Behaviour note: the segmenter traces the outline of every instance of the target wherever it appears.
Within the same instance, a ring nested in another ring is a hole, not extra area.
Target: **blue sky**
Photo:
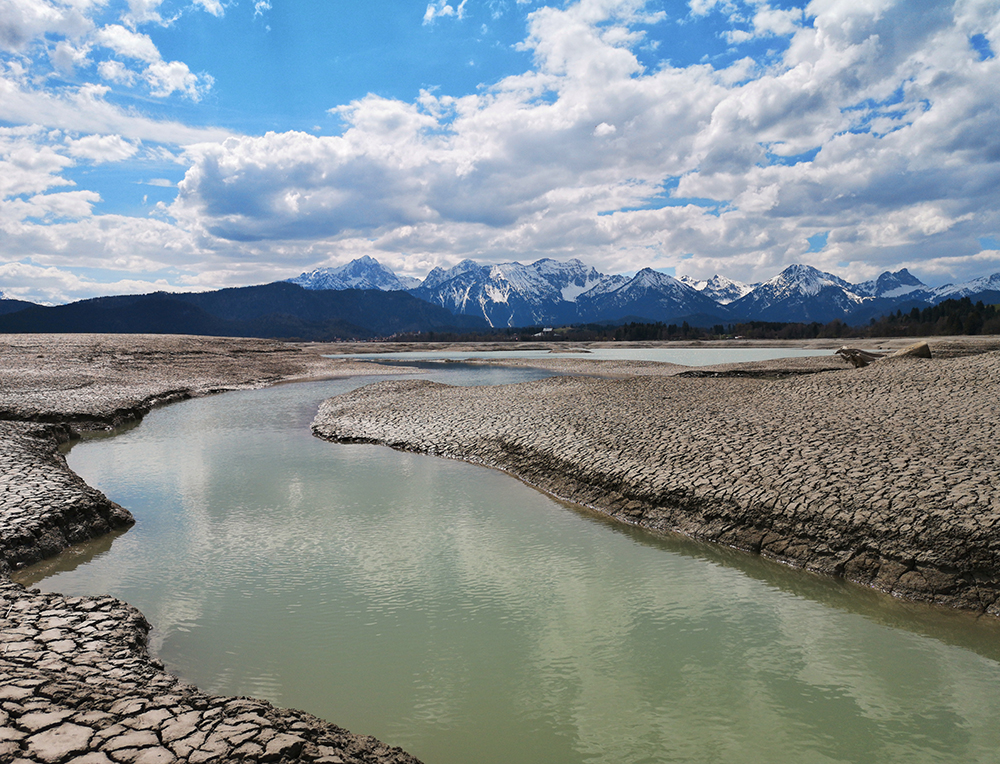
[[[577,257],[605,272],[631,272],[647,266],[704,279],[716,273],[748,282],[769,278],[791,263],[804,262],[857,282],[905,266],[932,286],[1000,271],[1000,62],[1000,0],[816,0],[806,3],[735,0],[585,0],[547,4],[539,0],[395,0],[371,3],[337,0],[0,0],[0,292],[49,304],[103,294],[201,289],[266,282],[368,255],[409,276],[470,258],[485,262]]]

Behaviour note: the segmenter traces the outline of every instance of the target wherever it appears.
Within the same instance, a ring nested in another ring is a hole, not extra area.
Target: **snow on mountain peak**
[[[763,284],[770,286],[775,294],[785,295],[796,293],[807,295],[817,295],[825,286],[836,286],[854,294],[852,285],[832,274],[820,271],[812,266],[797,264],[789,266],[776,276]]]
[[[753,290],[756,285],[750,285],[729,279],[717,274],[707,280],[697,280],[687,276],[682,276],[677,279],[681,282],[713,299],[719,304],[726,305],[744,296]]]
[[[420,284],[419,280],[403,276],[399,276],[370,256],[365,255],[344,265],[331,268],[318,268],[287,280],[308,289],[317,290],[374,289],[385,291],[399,291],[412,288]]]
[[[854,285],[836,276],[802,264],[791,265],[769,280],[752,286],[717,275],[704,281],[684,276],[677,278],[647,267],[630,276],[603,274],[576,258],[565,261],[544,258],[528,264],[515,261],[482,265],[468,258],[449,268],[435,267],[421,283],[395,274],[367,255],[335,268],[319,268],[288,280],[310,289],[354,289],[408,290],[414,295],[458,314],[483,315],[491,325],[525,326],[625,318],[664,320],[694,316],[719,320],[827,321],[856,314],[868,302],[873,310],[882,308],[875,300],[925,301],[930,304],[985,292],[1000,292],[1000,273],[967,282],[931,289],[905,269],[883,273],[875,279]]]
[[[894,298],[920,291],[927,291],[928,287],[904,268],[896,272],[884,272],[874,279],[856,285],[854,291],[860,295],[885,298]]]
[[[931,290],[936,303],[948,299],[957,299],[986,291],[995,291],[1000,292],[1000,272],[955,285],[950,284]]]

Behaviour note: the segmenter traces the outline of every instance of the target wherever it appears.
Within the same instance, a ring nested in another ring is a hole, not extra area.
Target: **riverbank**
[[[453,343],[427,342],[359,342],[313,343],[308,347],[315,352],[330,355],[362,355],[401,352],[439,352],[443,353],[545,351],[555,354],[569,352],[584,352],[601,349],[698,348],[703,349],[750,348],[791,348],[803,350],[825,350],[834,351],[846,344],[852,347],[874,351],[880,350],[895,351],[918,342],[928,342],[935,347],[938,357],[954,357],[1000,350],[1000,336],[980,336],[901,337],[870,339],[842,338],[820,338],[808,340],[765,340],[743,339],[605,342],[564,342],[560,341]]]
[[[846,367],[801,375],[802,364],[828,364],[833,359],[767,363],[767,374],[747,376],[734,367],[724,376],[703,376],[708,370],[665,369],[665,374],[618,378],[560,377],[505,387],[454,388],[422,381],[380,382],[325,401],[312,427],[318,436],[337,442],[367,442],[462,459],[504,470],[552,494],[595,508],[623,522],[717,542],[916,600],[1000,616],[1000,458],[995,447],[1000,431],[1000,351],[971,354],[995,346],[995,338],[958,347],[932,343],[935,359],[887,359],[861,369]],[[573,360],[575,373],[599,372],[601,361]]]
[[[363,363],[323,358],[308,347],[256,340],[130,335],[6,335],[0,344],[0,663],[0,761],[45,763],[74,761],[83,764],[232,761],[412,764],[418,760],[373,738],[356,735],[303,712],[276,708],[261,700],[211,696],[165,672],[146,649],[150,625],[139,611],[110,597],[68,597],[25,589],[9,580],[9,571],[58,553],[70,545],[131,525],[131,515],[74,475],[57,447],[83,429],[108,429],[137,421],[155,405],[191,397],[291,380],[392,372]]]

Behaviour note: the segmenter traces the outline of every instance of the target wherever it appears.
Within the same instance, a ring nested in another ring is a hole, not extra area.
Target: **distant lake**
[[[678,348],[660,347],[642,348],[628,347],[596,348],[578,352],[567,352],[564,345],[554,344],[555,353],[549,350],[493,351],[412,351],[381,353],[365,353],[331,356],[373,360],[416,361],[488,359],[535,359],[572,358],[600,360],[651,361],[693,366],[769,360],[779,358],[793,358],[831,355],[836,351],[828,350],[789,348],[702,348],[682,347]]]
[[[906,603],[855,586],[721,548],[622,526],[584,509],[557,502],[498,471],[372,446],[330,444],[312,437],[308,428],[321,400],[373,380],[367,378],[294,384],[187,401],[152,411],[137,428],[76,444],[67,458],[75,471],[135,514],[137,526],[19,574],[20,581],[71,594],[113,593],[140,608],[154,625],[152,648],[171,670],[212,693],[262,696],[402,747],[430,764],[750,764],[998,762],[1000,755],[1000,627],[996,620]],[[535,370],[482,370],[458,364],[424,376],[441,382],[518,381],[544,375]]]

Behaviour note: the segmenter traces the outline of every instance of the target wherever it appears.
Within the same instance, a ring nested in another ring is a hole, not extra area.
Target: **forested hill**
[[[202,293],[164,293],[96,298],[54,307],[32,306],[0,317],[0,333],[79,333],[159,333],[246,337],[261,337],[323,341],[385,337],[402,332],[467,331],[485,327],[485,320],[470,316],[458,316],[403,292],[388,292],[377,290],[311,291],[286,281],[266,285],[232,288]]]

